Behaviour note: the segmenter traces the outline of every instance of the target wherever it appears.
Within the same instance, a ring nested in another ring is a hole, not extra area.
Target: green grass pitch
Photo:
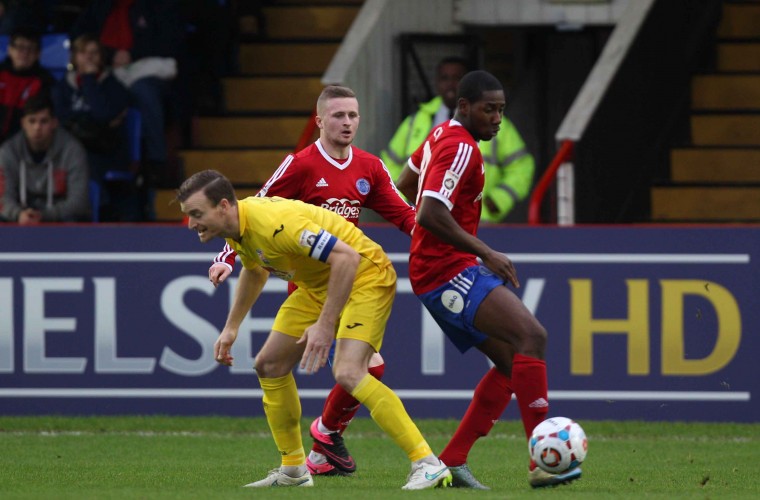
[[[263,418],[191,417],[0,417],[0,499],[177,499],[260,498],[353,498],[365,500],[377,498],[578,499],[675,499],[760,498],[759,457],[760,424],[720,424],[581,421],[589,439],[589,453],[583,468],[583,478],[570,485],[532,491],[527,482],[527,446],[519,421],[498,422],[489,436],[478,441],[470,454],[470,466],[479,480],[493,489],[487,492],[455,489],[408,492],[400,490],[410,469],[406,458],[369,418],[357,418],[345,436],[348,447],[359,467],[354,477],[315,478],[315,488],[272,488],[265,491],[240,488],[243,484],[263,478],[269,469],[279,465],[279,458]],[[454,420],[421,420],[416,421],[435,451],[441,451],[457,424]],[[307,419],[302,422],[305,447],[310,447]]]

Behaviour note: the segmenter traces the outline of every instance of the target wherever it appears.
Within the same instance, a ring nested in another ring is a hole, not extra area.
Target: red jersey
[[[425,141],[409,159],[409,167],[419,174],[417,204],[424,203],[423,198],[434,198],[447,206],[456,222],[468,233],[476,235],[481,212],[481,204],[485,173],[482,156],[477,143],[469,132],[456,120],[450,120],[433,129]],[[450,280],[465,268],[477,264],[477,256],[457,249],[418,225],[413,232],[409,265],[410,280],[415,294],[419,295],[432,290]]]
[[[299,200],[334,211],[356,225],[363,207],[371,209],[409,235],[415,225],[415,211],[400,196],[387,169],[379,158],[351,145],[347,160],[335,160],[325,151],[320,142],[316,142],[297,153],[288,155],[256,196],[275,196]],[[224,250],[215,257],[214,261],[234,266],[235,254],[226,244]]]

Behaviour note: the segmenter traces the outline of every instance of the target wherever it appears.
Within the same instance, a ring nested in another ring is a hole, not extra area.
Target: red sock
[[[494,368],[491,368],[480,381],[476,388],[471,402],[455,433],[439,457],[447,466],[458,466],[465,463],[470,450],[477,439],[488,434],[508,404],[512,396],[510,379]]]
[[[322,424],[327,428],[332,430],[335,429],[341,434],[343,433],[358,410],[360,406],[359,402],[349,393],[338,384],[336,384],[328,395],[323,408],[322,416]],[[384,373],[385,365],[382,364],[368,369],[370,375],[380,380]]]
[[[546,418],[549,410],[546,367],[545,361],[516,353],[513,359],[512,376],[512,386],[518,402],[527,439],[529,438],[534,428]]]

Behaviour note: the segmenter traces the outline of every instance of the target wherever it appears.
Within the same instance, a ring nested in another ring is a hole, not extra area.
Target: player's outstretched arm
[[[242,268],[232,304],[224,327],[214,346],[214,353],[216,361],[221,364],[231,366],[233,359],[229,351],[237,337],[239,326],[253,305],[259,297],[269,275],[267,271],[260,267],[250,269]]]
[[[417,223],[442,241],[451,245],[458,249],[480,257],[484,265],[507,282],[516,287],[520,286],[517,278],[516,271],[510,259],[503,254],[492,249],[481,240],[462,229],[453,217],[447,207],[440,201],[431,197],[424,197],[424,201],[419,205],[417,213]]]
[[[327,297],[317,322],[313,325],[307,328],[298,343],[307,343],[299,366],[308,373],[314,373],[326,363],[335,334],[337,322],[350,294],[361,257],[352,247],[337,239],[326,261],[330,266],[330,274],[328,282]]]

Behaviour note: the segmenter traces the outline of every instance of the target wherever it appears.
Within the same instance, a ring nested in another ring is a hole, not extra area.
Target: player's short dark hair
[[[45,91],[43,90],[27,99],[23,106],[21,116],[23,117],[40,112],[41,111],[48,110],[51,116],[55,116],[54,106],[51,96]]]
[[[490,73],[482,70],[476,70],[466,74],[459,83],[457,94],[457,99],[463,98],[471,102],[476,102],[482,99],[482,93],[490,91],[504,91],[503,87],[499,80]]]
[[[224,175],[217,171],[208,169],[198,172],[194,174],[183,182],[177,191],[176,200],[180,202],[184,202],[192,195],[201,190],[206,195],[215,207],[222,199],[226,199],[232,203],[236,203],[236,198],[232,184]]]

